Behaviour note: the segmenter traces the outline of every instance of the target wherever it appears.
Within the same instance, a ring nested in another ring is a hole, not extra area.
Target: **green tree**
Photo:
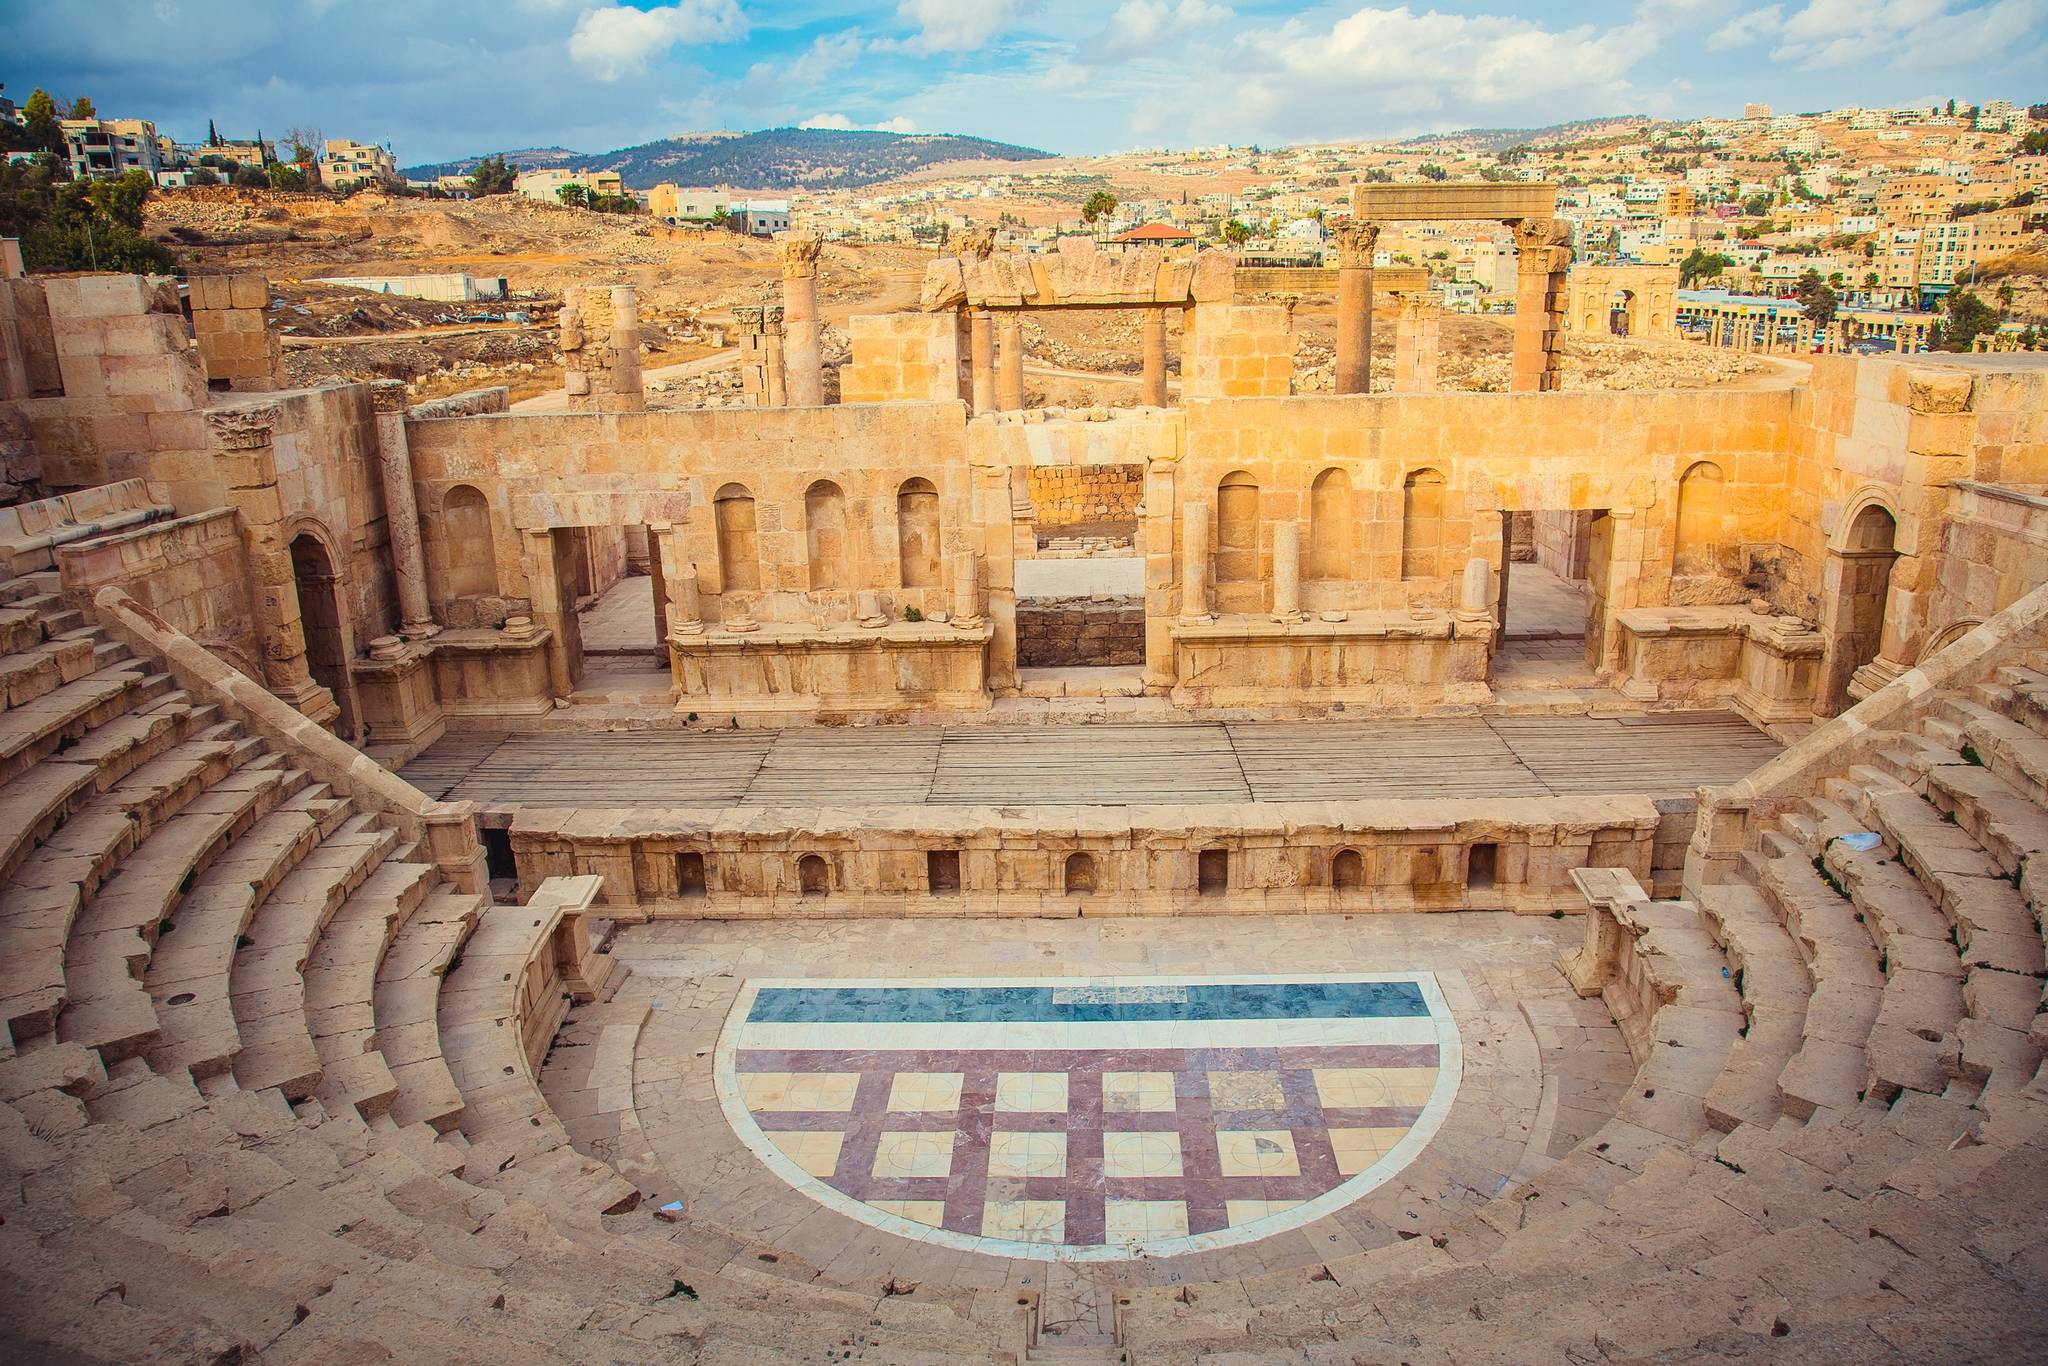
[[[1867,272],[1863,278],[1863,285],[1866,290],[1873,290],[1877,288],[1880,282],[1880,276],[1874,272]]]
[[[92,119],[97,117],[95,106],[89,97],[79,96],[73,102],[67,117],[73,119]]]
[[[201,166],[190,171],[186,183],[191,186],[218,186],[221,182],[221,176],[212,168]]]
[[[1242,245],[1252,237],[1252,230],[1245,223],[1233,218],[1222,224],[1220,234],[1225,243],[1232,246]]]
[[[1717,253],[1711,253],[1696,246],[1680,265],[1680,287],[1690,287],[1701,280],[1719,276],[1732,262],[1731,258]]]
[[[1952,352],[1968,351],[1973,340],[1979,335],[1995,331],[2000,321],[1997,311],[1968,290],[1959,289],[1952,292],[1946,300],[1944,320],[1939,326],[1935,348]]]
[[[1425,179],[1439,182],[1447,180],[1449,173],[1445,168],[1438,164],[1431,162],[1420,165],[1417,169],[1417,173]]]
[[[1365,173],[1364,180],[1368,183],[1392,183],[1394,178],[1390,169],[1376,167],[1368,169]]]
[[[176,266],[168,248],[141,235],[142,205],[152,191],[149,175],[132,170],[118,180],[90,183],[65,181],[53,156],[31,162],[0,166],[0,236],[19,237],[25,264],[32,270],[61,271],[92,270],[163,274]]]
[[[206,145],[216,147],[222,143],[217,131],[216,125],[210,117],[209,122]]]
[[[502,154],[496,154],[479,160],[467,179],[474,195],[485,196],[508,193],[515,188],[516,174],[506,163]]]
[[[265,170],[270,187],[278,190],[301,191],[307,188],[307,176],[303,167],[291,162],[277,161],[269,164]]]
[[[1798,280],[1795,293],[1802,305],[1802,311],[1807,320],[1821,326],[1826,326],[1835,319],[1839,301],[1836,291],[1822,279],[1817,270],[1807,269]]]
[[[2021,138],[2021,151],[2028,155],[2037,155],[2048,154],[2048,128],[2031,129]]]
[[[58,153],[62,151],[61,132],[55,102],[45,89],[36,88],[22,107],[25,135],[30,149]]]
[[[1745,215],[1752,217],[1761,217],[1770,211],[1772,204],[1772,195],[1767,191],[1761,191],[1742,200],[1742,208]]]
[[[589,206],[589,196],[586,187],[577,183],[569,183],[558,187],[557,194],[561,202],[566,206],[583,208]]]
[[[1115,212],[1119,202],[1115,195],[1105,190],[1097,190],[1089,194],[1081,209],[1083,221],[1091,224]]]
[[[237,167],[232,175],[230,182],[235,188],[256,189],[271,188],[271,178],[262,167],[247,165]]]

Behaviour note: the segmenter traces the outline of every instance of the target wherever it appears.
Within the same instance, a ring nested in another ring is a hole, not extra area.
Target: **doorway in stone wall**
[[[1144,566],[1137,509],[1143,495],[1143,465],[1059,465],[1031,467],[1026,480],[1032,512],[1032,555],[1015,563],[1017,658],[1020,689],[1028,696],[1061,697],[1136,696],[1142,689],[1145,642]]]
[[[348,671],[349,650],[340,582],[327,547],[311,532],[303,532],[291,542],[290,550],[309,673],[315,681],[330,691],[341,710],[334,724],[336,732],[353,743],[358,740],[358,722]]]
[[[575,600],[576,659],[574,702],[667,702],[672,693],[662,608],[667,590],[660,571],[658,543],[645,527],[564,527],[556,532],[564,564],[563,592]]]
[[[1570,688],[1595,686],[1606,567],[1603,511],[1534,509],[1504,512],[1496,612],[1502,631],[1488,678],[1497,688]]]
[[[1844,532],[1829,549],[1824,573],[1821,629],[1827,640],[1817,712],[1831,715],[1874,689],[1866,683],[1858,687],[1857,673],[1879,659],[1893,566],[1897,556],[1897,521],[1888,509],[1874,502],[1864,505],[1850,520]]]

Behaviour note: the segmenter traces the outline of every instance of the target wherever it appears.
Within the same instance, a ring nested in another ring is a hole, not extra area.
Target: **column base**
[[[430,620],[415,622],[402,622],[399,629],[399,634],[412,641],[430,639],[440,634],[443,628]]]
[[[269,691],[309,719],[322,726],[329,726],[339,716],[340,707],[331,690],[308,678],[288,685],[272,686]]]

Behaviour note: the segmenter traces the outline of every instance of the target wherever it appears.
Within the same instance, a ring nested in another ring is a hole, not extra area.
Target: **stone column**
[[[607,407],[615,411],[644,411],[646,404],[639,354],[640,332],[636,289],[628,284],[611,287],[611,298],[613,317],[610,337],[612,393]]]
[[[971,549],[958,552],[955,564],[955,572],[949,616],[951,624],[957,629],[970,630],[979,628],[982,623],[979,607],[979,591],[977,557]]]
[[[387,536],[400,615],[400,633],[414,640],[436,635],[441,629],[431,618],[418,511],[405,424],[407,403],[404,381],[379,380],[370,385],[376,423],[379,464],[386,512]]]
[[[573,681],[569,667],[560,586],[556,571],[552,530],[528,528],[522,532],[524,546],[532,619],[535,625],[551,633],[546,650],[551,694],[558,700],[566,700],[573,691]]]
[[[1333,387],[1336,394],[1369,393],[1371,372],[1374,253],[1380,225],[1347,220],[1335,229],[1337,258],[1336,347]]]
[[[1395,347],[1394,391],[1399,392],[1432,392],[1436,389],[1440,325],[1436,316],[1427,310],[1420,295],[1404,294],[1400,298]]]
[[[997,317],[995,327],[997,344],[995,386],[995,403],[998,410],[1015,411],[1024,408],[1023,337],[1021,314],[1008,310]]]
[[[766,406],[775,407],[789,406],[788,377],[782,307],[776,306],[764,309],[763,337],[765,386],[764,399]]]
[[[785,371],[790,406],[822,406],[824,402],[822,375],[821,324],[819,315],[817,274],[821,243],[814,237],[792,234],[783,237],[783,319]]]
[[[229,500],[240,516],[251,568],[251,595],[264,687],[319,725],[329,725],[341,712],[333,692],[311,679],[290,543],[278,496],[273,430],[283,416],[280,404],[261,401],[244,406],[210,409],[205,415],[218,469]]]
[[[1517,309],[1514,327],[1511,389],[1518,391],[1552,391],[1559,387],[1558,332],[1571,254],[1568,223],[1552,218],[1522,220],[1513,227],[1517,258]]]
[[[1159,309],[1146,309],[1141,320],[1142,362],[1141,405],[1164,408],[1168,403],[1166,364],[1166,321],[1164,311]]]
[[[1278,523],[1274,530],[1273,571],[1273,620],[1283,624],[1301,622],[1300,595],[1301,543],[1299,523],[1290,520]]]
[[[995,410],[996,392],[993,319],[988,309],[974,309],[970,316],[970,353],[972,408],[976,415]]]
[[[1208,603],[1209,510],[1206,503],[1191,500],[1182,507],[1181,583],[1182,593],[1181,617],[1185,621],[1208,621],[1213,619]]]

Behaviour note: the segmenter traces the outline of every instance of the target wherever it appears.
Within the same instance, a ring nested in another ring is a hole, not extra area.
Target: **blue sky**
[[[2048,100],[2048,0],[1593,0],[1573,5],[1518,2],[1290,5],[1254,0],[822,0],[802,5],[736,0],[95,0],[88,20],[75,4],[0,0],[0,79],[18,102],[38,83],[61,97],[86,92],[104,115],[151,117],[180,138],[202,136],[210,116],[226,134],[300,126],[393,144],[403,164],[506,148],[558,144],[592,152],[694,130],[800,124],[974,134],[1080,154],[1143,146],[1385,137],[1474,126],[1528,126],[1610,113],[1737,114],[1746,99],[1787,109],[1985,99]]]

